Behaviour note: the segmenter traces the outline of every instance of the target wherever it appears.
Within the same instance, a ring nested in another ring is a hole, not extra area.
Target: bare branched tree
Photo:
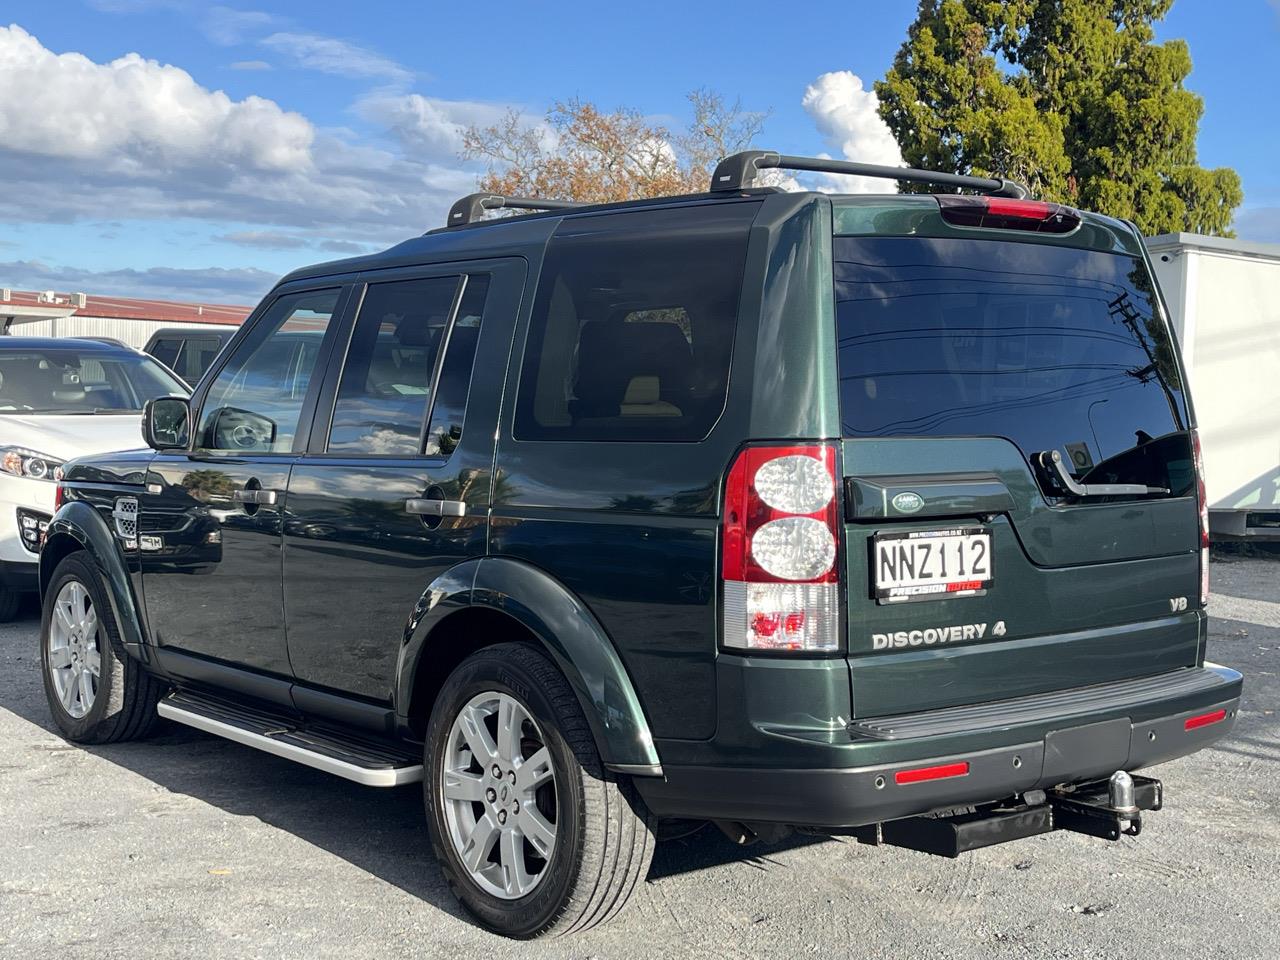
[[[705,191],[715,163],[723,156],[750,146],[761,131],[768,114],[744,111],[738,101],[728,104],[721,95],[702,88],[689,94],[694,116],[687,129],[679,134],[627,107],[605,114],[593,103],[576,98],[554,103],[543,122],[531,122],[512,109],[496,125],[470,127],[464,132],[462,158],[488,161],[488,170],[479,180],[480,189],[500,194],[559,198],[598,203]]]

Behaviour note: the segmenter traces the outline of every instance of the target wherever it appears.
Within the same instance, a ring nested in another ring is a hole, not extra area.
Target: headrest
[[[652,404],[658,402],[660,398],[660,379],[656,376],[636,376],[631,379],[627,387],[623,400],[623,404]]]
[[[578,357],[578,374],[575,392],[578,399],[594,406],[615,407],[622,403],[634,380],[644,378],[657,382],[657,393],[664,399],[686,393],[691,383],[693,361],[691,349],[681,330],[676,325],[662,322],[634,323],[607,321],[589,321],[582,327]]]

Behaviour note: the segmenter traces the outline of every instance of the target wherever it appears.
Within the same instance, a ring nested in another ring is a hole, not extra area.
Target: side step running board
[[[158,703],[157,711],[162,717],[367,786],[391,787],[422,781],[424,774],[421,759],[396,745],[300,726],[297,720],[268,712],[262,712],[190,692],[173,692]]]

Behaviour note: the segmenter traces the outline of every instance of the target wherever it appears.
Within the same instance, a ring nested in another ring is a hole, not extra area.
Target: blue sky
[[[150,0],[7,0],[0,18],[0,285],[252,303],[276,277],[298,265],[375,249],[439,224],[450,200],[470,190],[481,168],[456,158],[460,126],[493,120],[510,107],[537,118],[553,100],[580,95],[607,108],[625,104],[679,128],[687,119],[687,92],[709,86],[751,110],[771,110],[760,145],[797,153],[848,152],[883,163],[885,145],[872,128],[874,105],[844,70],[870,86],[888,67],[915,12],[915,0],[847,0],[841,3],[644,4],[564,3],[309,2]],[[1280,43],[1280,0],[1235,0],[1228,5],[1178,0],[1159,36],[1187,38],[1196,65],[1188,85],[1206,100],[1199,147],[1202,165],[1233,165],[1242,175],[1247,199],[1236,223],[1241,238],[1280,242],[1280,133],[1270,101]]]

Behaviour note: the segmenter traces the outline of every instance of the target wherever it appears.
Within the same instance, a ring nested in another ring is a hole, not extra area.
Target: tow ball
[[[1142,811],[1161,809],[1163,797],[1160,781],[1118,770],[1108,779],[1056,787],[1049,790],[1032,790],[1008,801],[851,828],[850,833],[863,843],[894,845],[946,857],[956,857],[963,852],[1063,829],[1114,841],[1123,835],[1137,836],[1142,830]]]
[[[1053,810],[1053,826],[1115,841],[1122,835],[1138,836],[1142,830],[1142,810],[1159,810],[1162,805],[1162,786],[1159,780],[1133,775],[1119,769],[1108,780],[1070,787],[1060,787],[1050,791],[1047,798]]]

